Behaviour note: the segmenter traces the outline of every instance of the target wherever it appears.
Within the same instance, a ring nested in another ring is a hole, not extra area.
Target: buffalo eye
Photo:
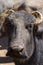
[[[31,32],[32,25],[30,24],[29,24],[25,26],[26,29]]]

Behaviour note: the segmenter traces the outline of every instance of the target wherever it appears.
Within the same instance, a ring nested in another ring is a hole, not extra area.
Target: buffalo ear
[[[42,14],[38,11],[35,11],[30,13],[35,16],[36,19],[35,24],[40,24],[42,22],[43,18]]]

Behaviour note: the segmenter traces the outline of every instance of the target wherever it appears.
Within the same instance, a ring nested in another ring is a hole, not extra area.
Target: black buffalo
[[[19,12],[21,11],[12,13],[6,18],[3,26],[5,31],[6,31],[6,35],[7,35],[9,39],[8,44],[8,51],[6,55],[12,57],[23,65],[23,64],[28,65],[26,64],[31,65],[43,65],[43,44],[41,39],[40,41],[37,37],[38,30],[38,26],[39,25],[35,24],[36,18],[31,14],[29,14],[25,12]]]
[[[8,51],[6,55],[12,57],[14,58],[12,59],[14,59],[19,62],[19,63],[23,65],[28,65],[26,64],[31,65],[43,65],[43,41],[39,39],[39,34],[38,36],[39,31],[38,30],[38,25],[34,22],[36,22],[37,17],[31,14],[29,14],[23,11],[20,12],[21,11],[16,12],[12,12],[14,13],[10,12],[12,13],[8,15],[3,23],[3,24],[0,29],[1,32],[1,29],[4,34],[5,36],[6,34],[9,40],[8,41]],[[40,36],[40,38],[41,38],[41,37]]]

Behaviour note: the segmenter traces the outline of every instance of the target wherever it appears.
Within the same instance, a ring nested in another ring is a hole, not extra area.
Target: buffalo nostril
[[[21,53],[23,51],[23,47],[20,51]]]
[[[23,50],[23,46],[19,46],[18,49],[19,47],[19,52],[22,52]]]
[[[14,46],[14,50],[18,52],[22,52],[23,51],[23,47],[19,46]]]

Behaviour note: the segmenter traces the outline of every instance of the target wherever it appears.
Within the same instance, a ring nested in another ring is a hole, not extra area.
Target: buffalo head
[[[37,15],[31,15],[34,13],[30,14],[29,14],[25,12],[21,11],[22,12],[18,11],[20,12],[13,12],[8,15],[5,19],[3,25],[0,29],[1,30],[2,28],[2,32],[3,31],[5,35],[7,35],[9,39],[8,44],[8,49],[7,56],[10,56],[16,58],[18,60],[19,58],[19,61],[23,61],[23,62],[29,59],[30,59],[34,52],[35,46],[35,36],[37,32],[38,27],[36,23],[35,23],[37,20],[36,21],[37,17],[34,17]],[[4,27],[4,31],[3,29]]]
[[[7,30],[7,31],[9,34],[9,44],[8,42],[9,46],[7,56],[9,56],[13,57],[17,59],[19,59],[19,61],[22,60],[24,61],[29,59],[32,55],[34,51],[35,48],[34,44],[35,46],[34,41],[34,36],[35,34],[34,33],[38,32],[37,31],[37,25],[34,24],[34,23],[36,20],[34,16],[25,12],[16,12],[11,14],[6,18],[5,23],[4,25]],[[37,32],[35,32],[35,31],[36,31]]]

